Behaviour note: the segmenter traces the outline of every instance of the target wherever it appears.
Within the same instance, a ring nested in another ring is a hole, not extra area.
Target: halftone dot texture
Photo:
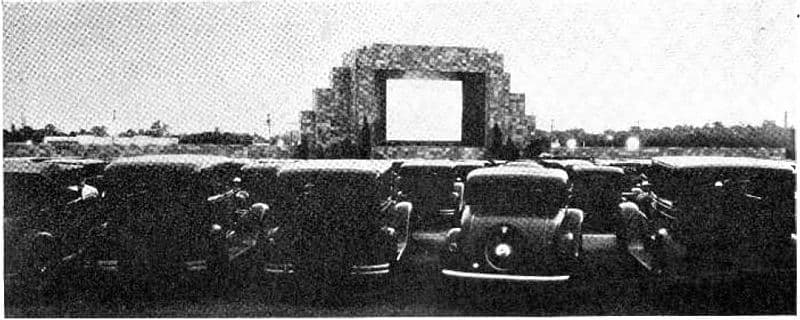
[[[513,75],[511,91],[525,93],[527,110],[541,119],[555,119],[556,129],[580,127],[590,131],[626,128],[640,120],[642,128],[721,121],[727,125],[742,122],[759,124],[764,119],[780,120],[785,109],[794,117],[791,103],[798,101],[796,60],[797,34],[796,1],[698,3],[622,1],[580,5],[558,1],[464,2],[371,2],[119,3],[4,3],[4,125],[20,124],[21,118],[37,129],[51,122],[65,132],[105,124],[114,133],[146,127],[160,119],[176,133],[214,130],[267,134],[266,115],[271,114],[273,134],[298,127],[299,111],[312,108],[312,88],[329,86],[329,68],[341,65],[343,54],[364,45],[383,43],[481,47],[504,54],[505,69]],[[112,122],[112,110],[117,110],[116,121]]]

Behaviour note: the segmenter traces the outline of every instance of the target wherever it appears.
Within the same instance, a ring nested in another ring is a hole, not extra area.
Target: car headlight
[[[385,226],[381,228],[381,231],[386,235],[390,237],[394,237],[396,235],[396,231],[394,228],[386,226]]]
[[[446,235],[446,241],[448,249],[451,252],[456,252],[459,250],[458,241],[458,236],[462,229],[458,228],[453,228],[448,231]]]
[[[210,229],[210,233],[213,234],[217,234],[221,233],[222,229],[222,226],[218,224],[212,224],[211,228]]]
[[[571,232],[566,232],[558,236],[558,244],[560,253],[565,256],[571,258],[577,258],[580,253],[580,243],[581,242],[577,241],[575,233]]]
[[[507,225],[501,225],[494,228],[487,240],[485,248],[485,256],[486,260],[492,268],[501,271],[509,270],[513,268],[521,266],[522,261],[521,248],[524,242],[524,236],[516,229]]]

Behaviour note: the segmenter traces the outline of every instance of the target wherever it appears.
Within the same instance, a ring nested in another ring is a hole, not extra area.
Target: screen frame
[[[485,147],[486,126],[488,122],[487,107],[487,75],[483,72],[446,72],[422,70],[378,69],[375,73],[376,96],[378,105],[378,117],[374,123],[375,141],[378,146],[450,146]],[[387,115],[386,111],[387,103],[387,79],[432,80],[445,80],[462,81],[462,96],[461,141],[422,141],[400,140],[387,140]]]

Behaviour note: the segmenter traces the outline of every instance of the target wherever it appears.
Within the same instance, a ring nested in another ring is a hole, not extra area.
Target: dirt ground
[[[292,285],[263,277],[254,268],[247,271],[246,282],[240,287],[226,290],[189,281],[165,288],[157,287],[148,294],[127,294],[128,290],[109,282],[104,287],[73,288],[56,297],[31,297],[21,295],[24,284],[5,279],[5,315],[9,317],[66,317],[99,316],[105,317],[196,316],[230,317],[381,316],[409,316],[516,315],[520,316],[563,315],[711,315],[754,314],[796,314],[796,273],[784,273],[747,275],[734,278],[697,280],[680,282],[654,279],[643,276],[634,263],[614,249],[613,236],[584,236],[585,270],[575,281],[551,286],[521,285],[502,283],[467,283],[460,285],[447,281],[440,275],[438,251],[442,244],[443,234],[415,234],[419,244],[410,256],[411,262],[406,270],[389,278],[343,287],[316,298],[298,297]]]

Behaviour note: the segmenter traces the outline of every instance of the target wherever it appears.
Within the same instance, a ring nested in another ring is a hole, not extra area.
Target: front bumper
[[[82,268],[86,271],[105,274],[134,273],[145,270],[149,273],[156,271],[167,274],[186,273],[196,273],[209,272],[211,262],[207,260],[194,260],[177,263],[161,264],[156,264],[147,266],[143,265],[134,265],[126,264],[122,261],[118,260],[98,260],[94,261],[85,261]]]
[[[494,281],[529,282],[562,282],[570,280],[570,275],[523,275],[503,274],[493,273],[471,272],[467,272],[447,269],[443,269],[442,274],[449,277],[465,279],[485,280]]]
[[[376,276],[389,274],[391,266],[390,262],[381,264],[367,265],[354,265],[349,268],[349,276]],[[272,274],[278,274],[287,275],[296,273],[296,267],[290,263],[266,263],[263,269],[266,272]]]

